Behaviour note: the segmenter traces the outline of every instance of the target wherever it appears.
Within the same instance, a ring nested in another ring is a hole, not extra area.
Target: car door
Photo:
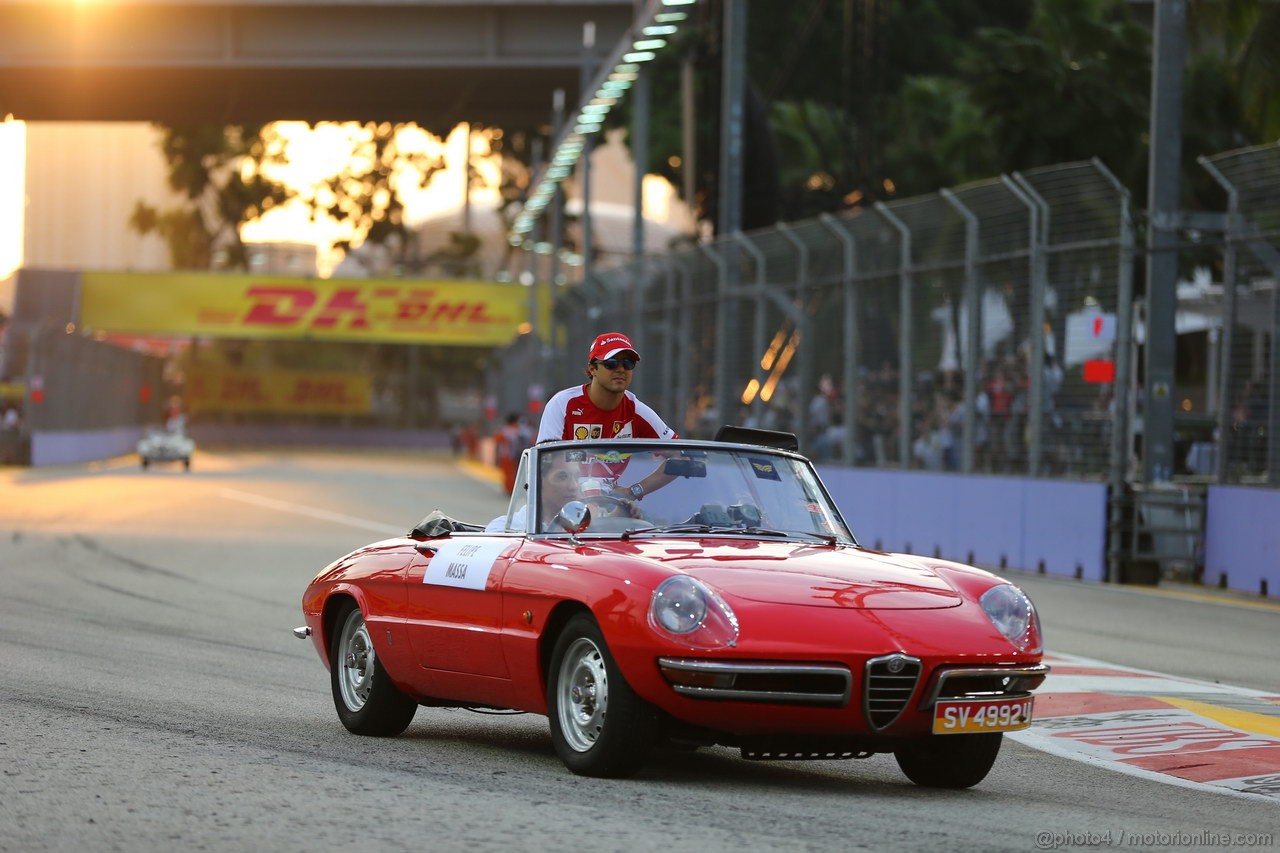
[[[446,682],[450,673],[507,679],[508,672],[501,646],[501,626],[502,608],[501,581],[522,540],[519,536],[454,534],[450,537],[419,543],[406,575],[406,625],[415,657],[419,665],[438,674]]]

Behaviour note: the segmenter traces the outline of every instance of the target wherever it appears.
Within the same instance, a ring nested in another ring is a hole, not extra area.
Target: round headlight
[[[653,602],[653,615],[663,629],[673,634],[682,635],[690,633],[702,625],[707,611],[707,598],[700,584],[688,577],[673,577],[664,582],[655,592]]]
[[[735,645],[738,634],[737,617],[719,595],[700,581],[684,575],[677,575],[664,580],[653,593],[649,613],[649,625],[658,633],[688,646],[709,649]]]
[[[996,628],[1020,650],[1027,651],[1039,644],[1037,620],[1034,607],[1028,597],[1018,588],[1010,584],[1001,584],[990,589],[981,596],[980,603],[985,613]]]

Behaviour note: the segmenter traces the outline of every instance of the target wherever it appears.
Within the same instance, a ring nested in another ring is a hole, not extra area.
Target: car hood
[[[956,607],[964,601],[960,593],[938,572],[907,557],[847,547],[814,546],[805,543],[744,541],[726,542],[698,541],[641,542],[638,555],[702,580],[726,595],[757,602],[854,609],[934,609]]]

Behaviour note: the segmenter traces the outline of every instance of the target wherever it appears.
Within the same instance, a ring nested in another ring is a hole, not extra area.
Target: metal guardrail
[[[579,381],[583,343],[605,328],[630,332],[645,357],[634,388],[685,436],[710,435],[721,422],[750,423],[797,432],[805,451],[820,461],[875,467],[1100,479],[1127,462],[1132,379],[1130,342],[1134,240],[1127,193],[1100,161],[1046,167],[829,216],[738,234],[594,273],[585,281],[557,291],[552,365],[562,367],[556,382]]]
[[[575,286],[556,288],[554,322],[543,351],[555,388],[580,380],[584,343],[606,328],[630,332],[645,357],[633,388],[685,436],[709,435],[724,421],[797,431],[803,452],[827,464],[1102,480],[1115,496],[1108,523],[1112,567],[1153,565],[1155,573],[1199,574],[1204,496],[1185,506],[1133,483],[1142,444],[1141,403],[1135,379],[1144,326],[1131,281],[1139,247],[1127,191],[1097,160],[1041,168],[848,212],[717,239],[594,272]],[[1227,214],[1184,214],[1182,250],[1202,264],[1219,254],[1223,280],[1179,296],[1179,318],[1206,331],[1208,374],[1172,389],[1179,413],[1178,476],[1185,482],[1280,484],[1280,159],[1280,143],[1226,152],[1200,162],[1229,195]]]

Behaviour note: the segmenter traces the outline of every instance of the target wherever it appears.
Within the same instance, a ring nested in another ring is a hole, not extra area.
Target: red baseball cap
[[[602,360],[612,358],[622,353],[629,352],[638,363],[640,357],[631,341],[626,335],[616,332],[608,332],[596,337],[589,351],[589,360],[593,362],[597,360]]]

